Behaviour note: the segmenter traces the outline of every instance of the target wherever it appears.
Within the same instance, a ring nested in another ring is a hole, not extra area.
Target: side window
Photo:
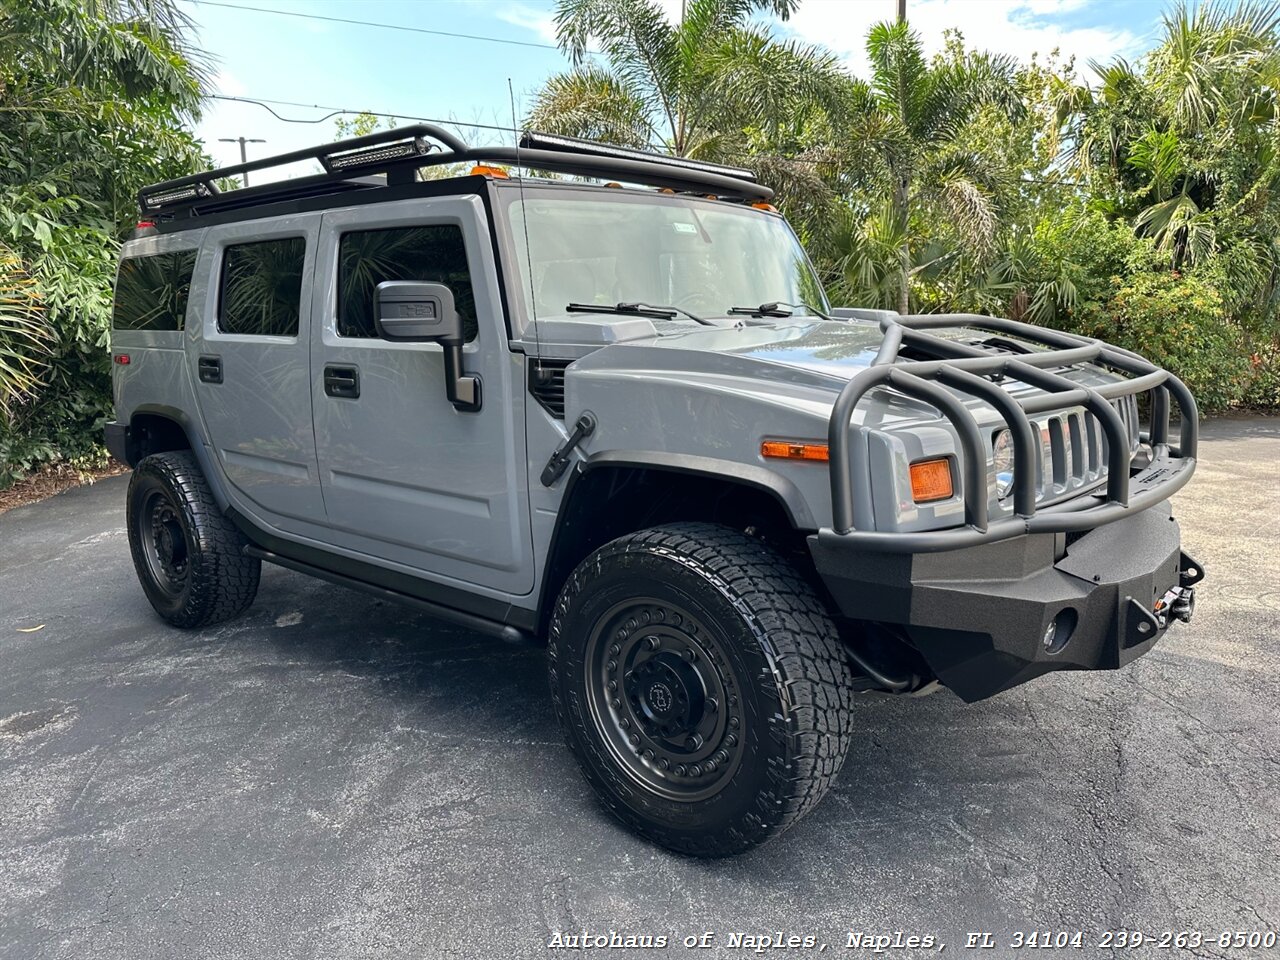
[[[225,333],[269,336],[296,336],[299,328],[300,301],[306,241],[301,236],[282,239],[228,246],[224,252],[220,286],[218,330]]]
[[[339,246],[338,304],[337,329],[339,336],[371,338],[377,335],[373,319],[373,297],[376,286],[383,281],[401,280],[445,283],[451,288],[467,342],[475,341],[478,330],[474,298],[461,228],[455,225],[424,226],[349,232],[342,235]]]
[[[183,329],[190,285],[196,258],[196,251],[178,251],[123,259],[119,264],[113,304],[112,327],[118,330],[148,330],[179,331]]]

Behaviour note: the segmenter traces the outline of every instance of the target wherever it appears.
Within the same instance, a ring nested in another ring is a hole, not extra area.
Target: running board
[[[301,561],[280,555],[248,544],[244,549],[245,554],[273,564],[394,602],[413,606],[439,619],[515,644],[531,643],[534,639],[532,634],[514,626],[462,611],[388,588],[377,585]]]

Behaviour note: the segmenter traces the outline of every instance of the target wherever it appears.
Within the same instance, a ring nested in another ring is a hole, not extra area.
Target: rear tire
[[[252,604],[259,586],[261,561],[244,553],[247,541],[219,508],[194,458],[188,452],[167,452],[147,456],[135,468],[127,495],[127,524],[130,546],[137,574],[149,601],[161,617],[176,627],[193,628],[206,626],[234,618]]]
[[[791,564],[761,542],[732,529],[705,523],[679,523],[646,530],[615,540],[596,551],[575,570],[559,596],[549,630],[549,675],[553,700],[568,743],[605,807],[635,832],[669,849],[701,857],[741,853],[783,832],[814,807],[836,779],[851,741],[852,675],[831,618],[810,584]]]

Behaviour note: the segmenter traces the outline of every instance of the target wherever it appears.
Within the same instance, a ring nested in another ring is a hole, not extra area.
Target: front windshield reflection
[[[827,309],[827,303],[812,267],[788,225],[779,217],[724,202],[714,203],[660,195],[621,195],[616,199],[544,189],[528,189],[523,200],[515,189],[506,189],[514,249],[522,276],[522,294],[531,316],[565,315],[568,303],[611,304],[637,301],[678,307],[703,317],[726,317],[729,307],[781,301]],[[803,306],[793,309],[797,318],[809,314]]]

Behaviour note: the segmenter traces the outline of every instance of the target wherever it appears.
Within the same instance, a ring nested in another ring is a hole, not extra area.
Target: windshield
[[[678,307],[703,317],[725,317],[730,307],[751,307],[775,301],[809,305],[822,312],[828,308],[821,287],[797,239],[782,218],[747,208],[658,195],[620,194],[616,199],[529,188],[522,199],[517,189],[504,190],[521,277],[522,294],[531,316],[565,315],[569,303],[610,305],[637,302]],[[801,306],[794,308],[795,316],[810,314]]]

